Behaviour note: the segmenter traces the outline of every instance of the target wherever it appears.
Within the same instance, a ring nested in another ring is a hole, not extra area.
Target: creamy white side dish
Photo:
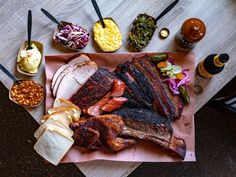
[[[17,63],[21,70],[32,74],[36,74],[38,71],[39,66],[41,62],[41,58],[42,58],[40,51],[38,49],[35,44],[32,44],[32,49],[26,50],[27,49],[22,50],[18,56]]]

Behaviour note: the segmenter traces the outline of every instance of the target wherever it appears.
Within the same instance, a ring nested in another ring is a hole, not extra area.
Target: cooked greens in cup
[[[146,14],[139,14],[135,19],[132,25],[132,28],[129,34],[128,39],[129,45],[136,49],[136,50],[140,50],[147,46],[151,39],[157,27],[156,23],[154,18]]]

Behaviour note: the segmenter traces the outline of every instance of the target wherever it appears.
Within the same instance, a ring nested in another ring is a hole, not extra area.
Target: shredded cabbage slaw
[[[75,49],[83,49],[87,44],[89,40],[89,34],[86,29],[83,28],[73,23],[74,24],[68,24],[63,27],[56,35],[56,41],[66,46],[67,47]]]

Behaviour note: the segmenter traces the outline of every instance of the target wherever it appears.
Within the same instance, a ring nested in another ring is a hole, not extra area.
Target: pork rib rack
[[[95,73],[95,74],[91,76],[87,82],[78,90],[76,94],[75,94],[71,97],[70,101],[78,106],[83,110],[84,109],[86,109],[93,105],[97,102],[110,91],[111,91],[115,77],[113,73],[109,72],[107,69],[99,68]]]

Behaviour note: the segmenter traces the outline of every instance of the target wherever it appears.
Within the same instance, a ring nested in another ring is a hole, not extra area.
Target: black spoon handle
[[[30,9],[28,12],[28,15],[27,25],[28,35],[28,48],[32,48],[31,45],[31,38],[32,24],[32,14]]]
[[[41,10],[49,19],[55,23],[61,28],[63,28],[63,26],[57,19],[44,9],[42,7]]]
[[[156,22],[171,10],[179,1],[180,0],[176,0],[170,4],[159,16],[155,19]]]
[[[13,76],[9,70],[5,68],[2,64],[0,64],[0,68],[7,76],[13,80],[13,82],[17,82],[17,79]]]
[[[97,4],[96,0],[91,0],[94,8],[102,24],[103,28],[105,28],[105,24],[103,20],[103,18],[101,14],[100,10]]]

